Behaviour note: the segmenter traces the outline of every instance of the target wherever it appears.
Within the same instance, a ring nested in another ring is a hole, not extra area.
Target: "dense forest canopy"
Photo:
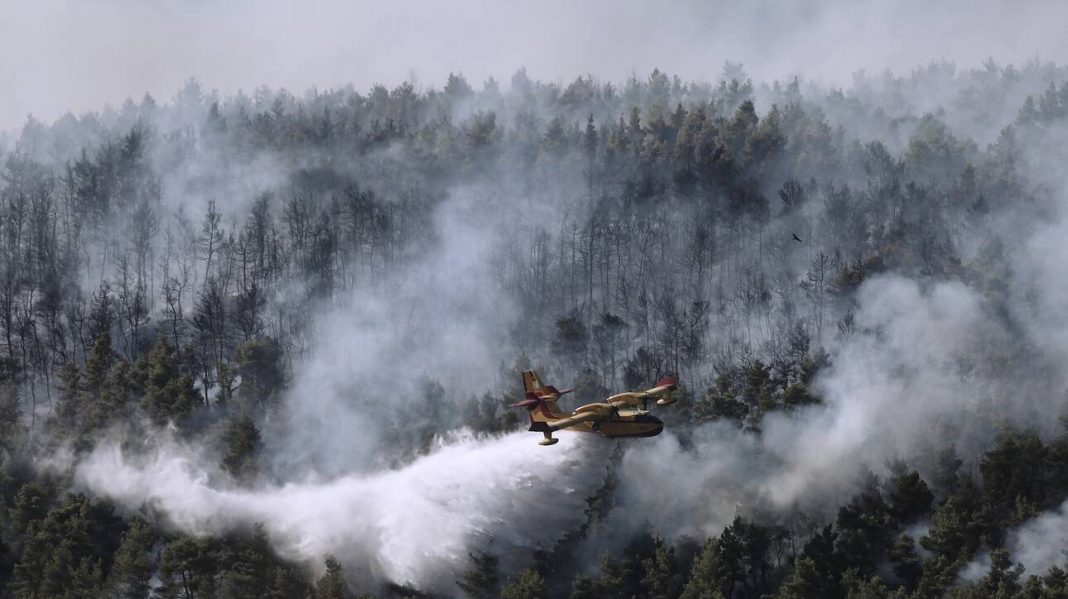
[[[849,88],[829,88],[802,80],[755,82],[731,62],[714,81],[688,81],[658,70],[617,83],[586,75],[564,84],[536,81],[520,68],[507,82],[472,83],[456,72],[442,86],[290,91],[268,88],[222,97],[191,80],[170,100],[143,99],[48,124],[32,119],[0,149],[0,597],[344,597],[352,594],[493,597],[1058,597],[1068,593],[1063,537],[1068,535],[1068,328],[1065,158],[1068,139],[1068,68],[1035,60],[1016,66],[988,62],[973,70],[938,61],[905,74],[857,75]],[[683,400],[658,412],[668,429],[657,438],[622,442],[564,437],[557,447],[539,448],[522,412],[507,408],[522,394],[519,373],[533,367],[552,384],[576,387],[574,405],[677,375]]]

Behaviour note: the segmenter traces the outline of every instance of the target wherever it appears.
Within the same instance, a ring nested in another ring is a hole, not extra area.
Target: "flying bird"
[[[792,236],[793,240],[797,241],[798,242],[802,242],[802,240],[795,232]]]

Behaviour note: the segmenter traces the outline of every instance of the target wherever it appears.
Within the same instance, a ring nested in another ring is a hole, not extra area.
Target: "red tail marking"
[[[673,377],[667,377],[665,376],[660,379],[656,385],[656,387],[666,386],[670,386],[671,390],[677,388],[677,379]]]

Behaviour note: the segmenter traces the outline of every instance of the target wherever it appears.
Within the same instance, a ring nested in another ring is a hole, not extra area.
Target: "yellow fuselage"
[[[582,422],[561,430],[596,433],[602,436],[610,438],[641,437],[649,437],[658,435],[664,428],[663,421],[645,411],[621,409],[609,419],[598,421]]]

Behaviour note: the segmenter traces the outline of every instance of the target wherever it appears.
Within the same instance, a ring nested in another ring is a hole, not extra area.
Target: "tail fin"
[[[531,430],[543,430],[549,422],[567,417],[560,410],[557,403],[561,395],[571,392],[571,388],[559,392],[555,387],[542,385],[537,373],[531,370],[522,372],[524,385],[525,399],[513,405],[513,407],[527,407],[531,421]]]
[[[532,370],[522,372],[525,394],[527,399],[537,398],[536,391],[543,387],[536,372]]]
[[[655,387],[644,392],[647,397],[658,396],[657,404],[662,406],[675,403],[676,399],[672,397],[672,392],[677,389],[678,382],[675,377],[665,376],[660,379]]]

